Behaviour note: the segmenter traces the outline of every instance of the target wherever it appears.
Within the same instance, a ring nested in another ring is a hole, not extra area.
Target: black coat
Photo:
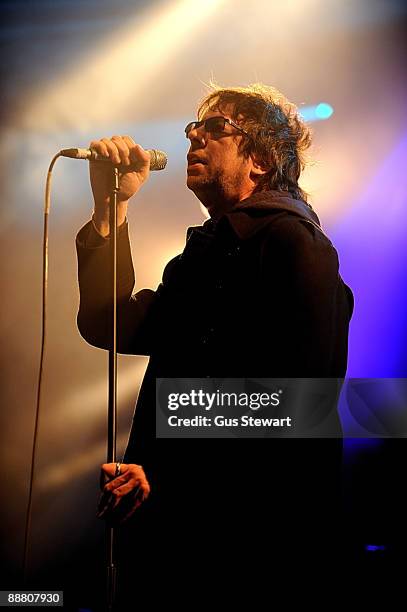
[[[151,356],[141,391],[137,409],[137,420],[152,423],[146,428],[140,423],[140,438],[144,438],[146,431],[154,431],[155,377],[271,377],[344,377],[346,372],[348,329],[353,307],[352,293],[339,276],[337,252],[321,229],[316,214],[306,205],[280,192],[264,192],[253,196],[241,203],[214,226],[211,221],[188,230],[186,246],[182,254],[168,263],[157,291],[143,290],[132,296],[134,276],[126,227],[122,230],[119,241],[119,289],[118,340],[119,352]],[[102,271],[107,269],[107,244],[91,249],[84,247],[84,240],[90,228],[87,224],[78,237],[79,275],[81,296],[78,325],[83,337],[93,345],[108,349],[108,288]],[[136,434],[134,430],[126,458],[144,459],[137,450]]]
[[[155,440],[155,377],[271,377],[345,377],[347,361],[348,329],[353,307],[353,295],[339,275],[337,252],[321,229],[317,215],[305,204],[282,192],[263,192],[248,198],[214,224],[210,220],[202,226],[189,228],[184,252],[166,265],[162,282],[156,291],[142,290],[132,296],[134,281],[127,227],[123,227],[119,236],[119,272],[118,351],[124,353],[150,355],[150,360],[140,393],[125,460],[143,464],[150,479],[159,483],[157,492],[163,507],[170,508],[164,497],[174,500],[174,482],[181,482],[184,503],[195,512],[210,514],[207,497],[202,495],[202,479],[216,471],[216,494],[218,501],[226,499],[242,486],[234,467],[244,459],[245,471],[266,497],[285,482],[297,483],[299,490],[320,491],[321,480],[336,482],[340,451],[338,440]],[[80,231],[77,241],[79,264],[80,303],[78,326],[82,335],[90,344],[106,349],[109,345],[107,309],[109,290],[103,272],[108,266],[107,242],[89,235],[93,232],[89,223]],[[267,480],[278,464],[287,475]]]

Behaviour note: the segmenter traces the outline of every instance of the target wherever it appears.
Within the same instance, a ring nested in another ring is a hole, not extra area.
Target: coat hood
[[[240,239],[248,239],[264,227],[272,222],[283,214],[287,214],[296,216],[310,223],[323,233],[321,227],[320,222],[318,217],[311,207],[302,201],[294,199],[291,195],[286,192],[280,191],[267,191],[254,194],[245,200],[241,201],[235,208],[225,215],[231,226]]]

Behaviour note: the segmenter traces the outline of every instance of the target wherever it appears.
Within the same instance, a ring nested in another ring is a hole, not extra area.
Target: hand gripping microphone
[[[92,149],[76,148],[71,148],[69,149],[63,149],[58,153],[62,156],[81,160],[98,161],[112,163],[110,159],[100,155]],[[167,155],[163,151],[152,149],[147,150],[150,156],[150,170],[153,171],[161,170],[165,168],[167,163]],[[126,166],[126,170],[131,171],[132,165]]]

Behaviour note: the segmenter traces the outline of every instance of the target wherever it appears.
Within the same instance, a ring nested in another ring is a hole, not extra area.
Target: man
[[[298,183],[312,137],[294,107],[276,89],[258,84],[247,88],[213,89],[198,107],[198,119],[185,128],[189,142],[187,184],[211,215],[201,227],[188,229],[185,251],[168,263],[157,291],[144,289],[132,296],[134,281],[126,217],[129,199],[138,192],[149,176],[149,155],[127,135],[93,141],[90,147],[122,167],[118,209],[119,238],[118,352],[151,356],[140,394],[121,476],[106,485],[102,514],[110,518],[127,516],[147,498],[151,487],[151,497],[136,514],[145,514],[154,497],[162,534],[199,529],[199,549],[216,540],[220,556],[234,544],[224,535],[241,520],[256,521],[257,529],[266,521],[284,521],[288,530],[274,529],[275,542],[287,541],[283,533],[305,533],[333,520],[328,509],[336,504],[340,450],[336,440],[155,440],[155,381],[157,377],[199,378],[210,377],[343,377],[346,373],[348,329],[353,307],[352,293],[339,276],[337,255]],[[81,298],[77,324],[82,335],[91,344],[105,349],[109,346],[108,288],[103,271],[108,264],[107,244],[109,239],[109,172],[104,164],[90,163],[90,173],[95,206],[93,218],[78,234],[79,279]],[[115,465],[102,466],[107,475],[113,478]],[[136,172],[124,171],[131,162],[139,165]],[[311,524],[301,530],[298,517]]]

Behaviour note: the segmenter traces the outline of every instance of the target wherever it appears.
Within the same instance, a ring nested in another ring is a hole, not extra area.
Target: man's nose
[[[199,127],[195,127],[190,130],[188,134],[188,138],[189,138],[191,142],[196,141],[203,145],[207,144],[206,143],[206,139],[205,137],[206,133],[203,125]]]

